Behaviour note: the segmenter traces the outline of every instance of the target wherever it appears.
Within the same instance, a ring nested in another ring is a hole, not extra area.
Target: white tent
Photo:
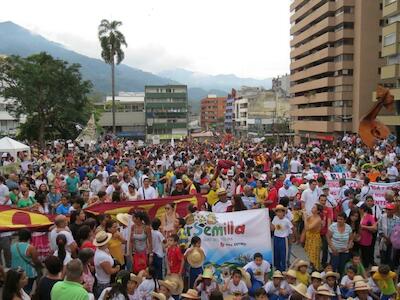
[[[20,152],[27,151],[30,155],[30,147],[24,144],[12,139],[8,137],[3,137],[5,138],[0,139],[0,153],[8,153],[16,159],[17,159],[17,153]]]

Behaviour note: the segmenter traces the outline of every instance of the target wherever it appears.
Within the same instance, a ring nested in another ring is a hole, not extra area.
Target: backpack
[[[390,236],[390,240],[394,249],[400,249],[400,224],[396,224],[393,228]]]

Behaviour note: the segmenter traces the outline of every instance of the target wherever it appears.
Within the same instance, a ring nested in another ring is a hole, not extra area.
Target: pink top
[[[365,229],[361,229],[360,234],[361,238],[359,242],[360,245],[365,246],[370,246],[372,243],[373,236],[371,232],[370,231]],[[376,223],[374,216],[369,214],[365,214],[360,223],[360,225],[372,226],[373,225]]]

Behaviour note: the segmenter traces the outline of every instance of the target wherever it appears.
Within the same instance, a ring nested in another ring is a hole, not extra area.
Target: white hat
[[[111,239],[112,238],[112,234],[110,233],[106,233],[107,232],[103,231],[104,230],[100,231],[96,234],[95,239],[93,243],[93,245],[98,247],[106,245]]]
[[[234,176],[234,171],[232,170],[228,170],[227,175],[228,176]]]
[[[5,151],[2,155],[2,158],[6,158],[8,155],[7,151],[6,153]]]
[[[177,179],[176,182],[176,184],[183,184],[183,183],[182,179]]]

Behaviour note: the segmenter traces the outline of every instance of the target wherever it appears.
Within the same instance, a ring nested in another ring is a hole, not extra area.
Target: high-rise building
[[[331,141],[347,132],[357,132],[360,119],[370,108],[372,104],[371,94],[379,81],[379,71],[384,61],[379,54],[381,42],[380,43],[382,8],[379,1],[369,0],[294,0],[291,4],[291,36],[291,89],[291,115],[295,132],[295,142],[317,139]]]
[[[226,97],[217,97],[217,95],[208,95],[207,97],[201,100],[201,128],[204,130],[214,129],[222,133],[224,130],[225,115]]]
[[[149,141],[159,140],[164,141],[168,140],[185,138],[188,133],[188,104],[187,85],[153,85],[151,86],[145,86],[145,108],[146,140]]]
[[[382,10],[382,14],[385,24],[382,30],[382,46],[381,53],[385,60],[385,65],[381,69],[381,83],[385,86],[391,88],[391,93],[395,99],[394,113],[390,115],[385,111],[378,117],[382,122],[391,127],[392,132],[397,135],[397,138],[400,139],[400,0],[383,0],[382,3],[383,8]]]

